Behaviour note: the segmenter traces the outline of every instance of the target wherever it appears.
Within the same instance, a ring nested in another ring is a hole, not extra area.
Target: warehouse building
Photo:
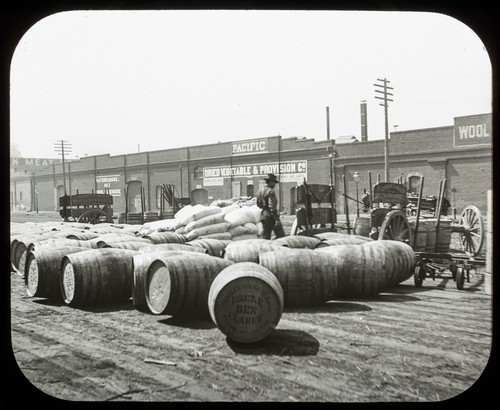
[[[11,158],[10,198],[11,210],[51,211],[58,210],[58,198],[64,194],[65,184],[67,194],[98,192],[107,192],[113,196],[113,207],[115,214],[123,212],[140,212],[142,202],[146,211],[159,211],[161,204],[161,187],[166,184],[174,187],[176,197],[190,198],[193,203],[208,204],[216,200],[253,196],[264,183],[263,178],[267,173],[275,173],[280,181],[277,189],[281,211],[287,214],[294,214],[293,188],[305,180],[309,183],[335,184],[337,212],[343,213],[345,204],[343,193],[353,197],[369,189],[369,172],[373,182],[385,180],[384,155],[384,139],[368,140],[366,133],[366,117],[362,116],[361,137],[348,136],[318,141],[312,138],[271,136],[241,141],[226,142],[113,156],[106,154],[91,156],[65,162],[64,170],[60,159]],[[422,176],[424,180],[423,195],[438,195],[441,180],[447,180],[445,195],[459,214],[466,205],[475,205],[485,214],[487,207],[487,191],[492,189],[492,113],[454,117],[452,125],[422,129],[392,132],[389,141],[390,182],[405,182],[409,191],[417,193]],[[358,181],[354,180],[355,173],[360,176]],[[146,197],[141,202],[141,191]]]

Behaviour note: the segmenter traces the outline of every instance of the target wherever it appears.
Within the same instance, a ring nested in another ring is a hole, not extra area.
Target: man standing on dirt
[[[272,232],[274,231],[277,239],[285,236],[278,209],[278,202],[274,188],[278,180],[274,174],[269,174],[264,179],[266,182],[266,186],[260,189],[257,195],[257,206],[262,209],[260,221],[262,222],[263,228],[263,239],[271,239]]]

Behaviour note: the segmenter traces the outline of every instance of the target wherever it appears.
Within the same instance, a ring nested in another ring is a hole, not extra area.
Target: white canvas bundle
[[[252,222],[256,224],[260,221],[261,214],[263,210],[256,205],[253,205],[247,208],[249,213],[252,215]]]
[[[244,235],[239,235],[231,238],[232,241],[236,241],[252,239],[258,239],[258,238],[257,234],[242,234]]]
[[[219,223],[206,226],[191,230],[190,232],[186,233],[186,237],[188,241],[195,239],[200,236],[213,234],[216,233],[220,233],[227,232],[229,225],[227,222],[223,222]]]
[[[226,214],[225,219],[230,225],[231,228],[239,225],[243,225],[248,222],[253,222],[254,220],[253,214],[250,212],[248,207],[244,207],[234,211],[230,213]]]
[[[225,215],[221,212],[221,208],[218,208],[219,212],[208,215],[196,220],[191,222],[186,225],[185,229],[185,233],[187,233],[194,229],[197,229],[206,226],[222,222],[224,222],[224,217]]]
[[[237,203],[232,203],[231,205],[227,206],[221,208],[221,210],[223,214],[227,214],[235,211],[241,208],[240,207]]]
[[[219,233],[215,233],[206,235],[201,235],[196,239],[208,239],[213,238],[211,239],[227,240],[231,240],[231,234],[228,232],[223,232]]]

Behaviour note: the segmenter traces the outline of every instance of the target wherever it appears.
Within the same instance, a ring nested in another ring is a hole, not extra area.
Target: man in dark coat
[[[257,195],[257,206],[262,209],[261,218],[260,220],[263,226],[263,239],[271,239],[272,232],[274,231],[277,239],[285,236],[278,209],[278,202],[274,188],[278,180],[274,174],[268,174],[266,178],[264,178],[266,182],[266,186],[260,189]]]

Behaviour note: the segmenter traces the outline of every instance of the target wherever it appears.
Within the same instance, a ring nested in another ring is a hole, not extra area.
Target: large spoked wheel
[[[406,214],[402,211],[398,210],[394,210],[387,213],[380,227],[378,240],[394,240],[404,242],[410,245],[411,230]]]
[[[465,281],[465,269],[462,267],[458,267],[456,273],[456,286],[458,290],[463,290]]]
[[[480,253],[483,243],[484,236],[483,231],[483,225],[481,213],[476,206],[467,206],[463,211],[460,218],[460,224],[462,229],[460,231],[460,238],[463,250],[474,257]]]
[[[419,288],[422,287],[422,284],[426,276],[426,268],[425,264],[421,261],[418,261],[414,271],[414,281],[415,287]]]
[[[78,218],[77,222],[82,223],[86,223],[95,224],[108,222],[111,223],[113,222],[112,217],[107,213],[101,210],[97,209],[92,209],[85,212]]]

